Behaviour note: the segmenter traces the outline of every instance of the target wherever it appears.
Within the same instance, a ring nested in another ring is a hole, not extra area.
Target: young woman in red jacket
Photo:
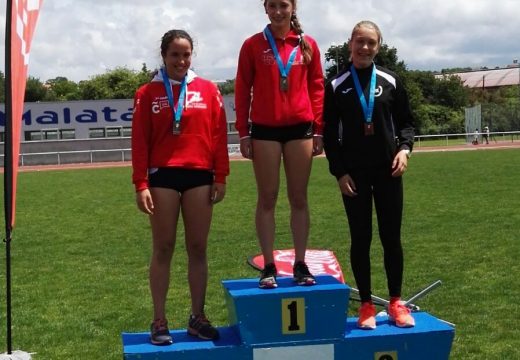
[[[264,8],[270,21],[263,31],[247,39],[241,48],[236,79],[235,97],[236,113],[236,125],[240,138],[240,149],[243,156],[253,161],[258,194],[255,219],[256,229],[265,263],[259,282],[260,288],[273,288],[277,286],[276,279],[277,272],[273,256],[275,229],[275,210],[279,189],[280,166],[283,161],[287,182],[287,190],[291,213],[290,222],[295,250],[294,279],[299,285],[313,285],[315,280],[305,263],[305,255],[309,232],[309,212],[307,200],[307,189],[313,156],[322,153],[322,113],[324,81],[318,46],[312,38],[304,34],[296,14],[296,0],[264,0]]]
[[[182,213],[185,232],[185,240],[188,256],[188,277],[192,307],[188,323],[188,334],[207,340],[218,340],[219,334],[204,315],[204,309],[208,272],[206,252],[213,205],[222,200],[225,194],[225,180],[230,171],[227,147],[227,123],[221,95],[214,84],[197,76],[190,70],[193,42],[189,34],[181,30],[172,30],[163,35],[161,46],[161,53],[164,65],[151,81],[136,91],[132,129],[132,151],[133,181],[136,191],[137,207],[149,216],[152,229],[153,247],[149,273],[149,279],[154,311],[154,320],[151,325],[151,342],[156,345],[171,344],[172,340],[168,328],[165,308],[170,276],[170,265],[175,246],[178,217]]]

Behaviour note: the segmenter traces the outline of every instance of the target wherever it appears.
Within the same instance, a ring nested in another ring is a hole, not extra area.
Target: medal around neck
[[[280,90],[285,92],[288,91],[289,86],[288,82],[288,78],[286,77],[281,77],[280,80]]]
[[[173,116],[173,134],[178,136],[181,132],[181,128],[180,124],[184,107],[185,96],[187,87],[187,73],[184,77],[180,85],[180,92],[176,110],[174,104],[174,97],[171,85],[165,67],[161,68],[161,73],[166,92],[168,99],[169,104],[172,110]]]
[[[173,134],[175,135],[179,135],[181,131],[180,130],[180,122],[174,122],[173,129]]]
[[[372,64],[372,72],[370,81],[369,96],[368,101],[365,97],[364,92],[362,88],[355,68],[353,64],[351,66],[351,71],[352,77],[354,81],[355,89],[359,98],[360,104],[362,108],[365,119],[364,128],[364,135],[369,136],[374,135],[374,125],[372,121],[372,116],[374,108],[376,83],[377,77],[375,64]]]
[[[287,92],[289,88],[288,76],[295,59],[297,52],[299,46],[296,46],[291,52],[288,61],[285,66],[279,53],[273,36],[268,26],[265,26],[264,33],[269,43],[272,50],[277,63],[280,75],[280,91]]]
[[[369,123],[365,122],[364,127],[364,132],[365,136],[369,136],[374,135],[374,127],[372,122]]]

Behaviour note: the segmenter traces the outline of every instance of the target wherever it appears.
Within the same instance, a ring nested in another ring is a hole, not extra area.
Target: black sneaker
[[[168,328],[167,320],[163,319],[157,319],[152,322],[151,326],[150,335],[150,340],[152,344],[157,345],[169,345],[173,343],[173,341]]]
[[[274,263],[270,263],[265,265],[263,270],[261,272],[259,283],[259,288],[266,289],[276,288],[278,286],[276,280],[277,271],[276,267]]]
[[[304,261],[299,261],[294,264],[293,269],[293,277],[294,281],[299,285],[306,286],[316,285],[316,281],[314,277],[310,272],[307,266]]]
[[[189,335],[196,336],[201,339],[206,340],[219,340],[219,333],[217,329],[213,327],[209,321],[203,313],[199,315],[190,315],[187,331]]]

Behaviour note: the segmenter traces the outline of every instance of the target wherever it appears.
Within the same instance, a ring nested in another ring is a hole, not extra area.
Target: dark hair
[[[300,22],[297,16],[296,11],[297,4],[296,3],[297,0],[290,0],[293,6],[293,12],[291,18],[291,27],[300,37],[300,47],[303,58],[305,64],[309,64],[312,59],[312,55],[313,51],[311,46],[304,36],[304,32]],[[267,4],[268,0],[264,0],[264,9]]]
[[[177,29],[172,29],[174,30],[170,30],[164,34],[161,40],[161,55],[164,57],[171,42],[175,39],[179,38],[188,40],[190,44],[192,51],[193,49],[193,41],[191,37],[186,31]]]

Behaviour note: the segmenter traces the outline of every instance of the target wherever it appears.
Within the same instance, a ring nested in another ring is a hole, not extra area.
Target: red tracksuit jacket
[[[314,134],[322,134],[322,119],[324,88],[324,78],[321,65],[320,52],[315,40],[305,34],[305,38],[313,49],[312,60],[309,65],[304,64],[300,48],[298,35],[292,30],[285,39],[275,39],[276,46],[285,66],[293,48],[298,46],[296,57],[288,77],[289,87],[288,91],[281,91],[279,84],[280,74],[277,63],[269,43],[263,32],[254,35],[245,41],[240,51],[235,88],[236,128],[241,138],[249,134],[248,120],[260,125],[275,126],[285,126],[297,124],[303,122],[313,122]]]
[[[201,169],[214,171],[215,182],[225,183],[225,179],[229,172],[229,162],[227,146],[227,125],[225,112],[221,96],[216,86],[211,82],[196,76],[194,72],[189,71],[188,76],[184,110],[181,119],[181,135],[173,135],[173,114],[160,73],[149,83],[144,85],[137,90],[134,100],[134,111],[132,125],[132,161],[133,173],[132,178],[136,191],[148,188],[148,172],[149,168],[168,167],[177,167],[191,169]],[[180,89],[179,83],[169,80],[173,87],[174,99],[178,100]]]

